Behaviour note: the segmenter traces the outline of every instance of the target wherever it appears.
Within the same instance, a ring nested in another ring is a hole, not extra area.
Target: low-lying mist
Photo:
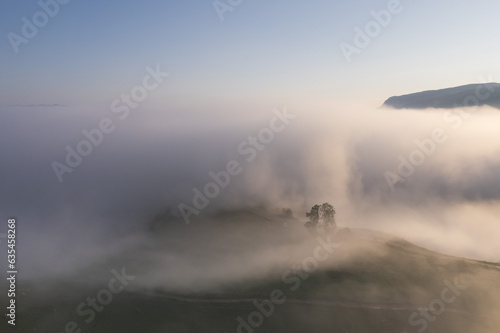
[[[92,263],[105,261],[127,251],[142,251],[136,262],[148,263],[162,273],[145,276],[146,285],[155,286],[165,274],[179,288],[197,284],[236,280],[286,267],[311,240],[303,226],[306,212],[316,203],[331,202],[337,210],[337,223],[342,227],[375,229],[398,236],[423,247],[457,256],[493,261],[500,260],[498,213],[500,209],[500,134],[496,124],[500,122],[500,111],[489,107],[442,110],[407,110],[347,108],[318,111],[290,106],[241,115],[222,111],[223,121],[206,118],[203,125],[189,117],[169,121],[168,114],[152,111],[121,125],[77,167],[59,182],[51,166],[53,160],[64,161],[66,145],[74,145],[83,138],[80,131],[98,124],[99,115],[52,117],[33,116],[40,125],[18,140],[16,149],[4,148],[7,162],[1,166],[3,173],[13,175],[6,181],[2,207],[19,218],[19,263],[25,277],[55,276],[74,273]],[[239,228],[238,213],[230,218],[232,227],[214,229],[205,221],[216,219],[218,212],[252,209],[275,216],[285,208],[292,209],[294,220],[278,222],[281,231],[270,232],[259,223],[244,222]],[[194,201],[198,189],[203,194],[206,185],[214,181],[210,174],[228,170],[228,161],[237,161],[240,172],[230,176],[229,184],[210,197],[204,194],[206,206],[196,207]],[[168,209],[170,218],[164,231],[165,245],[160,252],[148,250],[150,222]],[[1,125],[2,130],[13,135],[26,125],[10,114]],[[188,217],[179,208],[181,204],[191,209]]]

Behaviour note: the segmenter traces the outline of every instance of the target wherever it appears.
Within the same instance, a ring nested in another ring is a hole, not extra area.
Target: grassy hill
[[[26,291],[18,296],[18,332],[63,332],[66,324],[73,320],[83,332],[229,332],[441,332],[498,332],[500,320],[495,318],[500,306],[500,293],[497,287],[500,276],[500,265],[444,255],[421,248],[396,237],[370,230],[352,229],[329,239],[326,235],[306,235],[301,221],[287,216],[250,212],[220,213],[192,228],[166,226],[147,236],[146,241],[122,253],[85,266],[71,276],[46,279],[42,281],[21,281],[18,286]],[[88,324],[76,311],[78,305],[107,287],[110,277],[110,267],[125,269],[136,278],[123,291],[113,295],[112,299]],[[156,255],[162,257],[189,251],[176,266],[164,267],[171,261],[151,260]],[[184,276],[188,287],[172,278],[171,272],[188,269],[179,263],[186,262],[196,263]],[[217,275],[208,268],[221,262],[231,263],[226,275]],[[264,268],[259,265],[259,261],[271,260]],[[282,260],[270,259],[275,251]],[[206,285],[201,282],[210,279],[216,281]],[[240,268],[242,273],[227,277]],[[151,280],[156,272],[160,278]],[[190,283],[194,275],[198,277]]]

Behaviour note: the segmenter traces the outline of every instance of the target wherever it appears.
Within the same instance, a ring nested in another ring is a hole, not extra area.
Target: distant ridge
[[[395,96],[391,97],[384,102],[383,106],[399,109],[409,108],[413,109],[436,108],[449,108],[480,105],[488,105],[500,109],[500,83],[485,83],[483,84],[472,84],[444,89],[424,91],[400,96]]]

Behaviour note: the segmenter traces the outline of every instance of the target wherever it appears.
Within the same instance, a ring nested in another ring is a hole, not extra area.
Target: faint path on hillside
[[[426,307],[413,305],[395,304],[372,303],[324,300],[318,300],[310,299],[304,300],[287,298],[283,304],[289,304],[310,305],[363,309],[401,311],[418,311],[421,309],[429,309]],[[238,304],[247,303],[251,304],[255,301],[260,302],[267,301],[270,299],[256,298],[225,298],[215,299],[199,297],[191,297],[167,294],[156,295],[156,296],[170,299],[182,302],[196,303],[201,304]],[[446,307],[445,312],[477,316],[487,318],[489,317],[457,309]]]

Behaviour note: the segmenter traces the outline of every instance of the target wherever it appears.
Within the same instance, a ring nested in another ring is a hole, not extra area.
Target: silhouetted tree
[[[314,205],[309,213],[305,213],[307,218],[308,216],[309,220],[305,225],[306,228],[311,229],[315,228],[316,229],[322,229],[325,231],[330,231],[336,227],[335,216],[336,211],[332,205],[328,203],[324,203],[320,206],[318,205]]]
[[[320,206],[318,205],[314,205],[309,213],[306,213],[306,217],[310,218],[309,219],[310,226],[315,227],[316,227],[319,221],[320,216],[319,213]]]
[[[319,210],[320,216],[320,218],[325,225],[335,225],[335,214],[336,212],[334,208],[331,204],[327,203],[323,203],[320,208]]]

